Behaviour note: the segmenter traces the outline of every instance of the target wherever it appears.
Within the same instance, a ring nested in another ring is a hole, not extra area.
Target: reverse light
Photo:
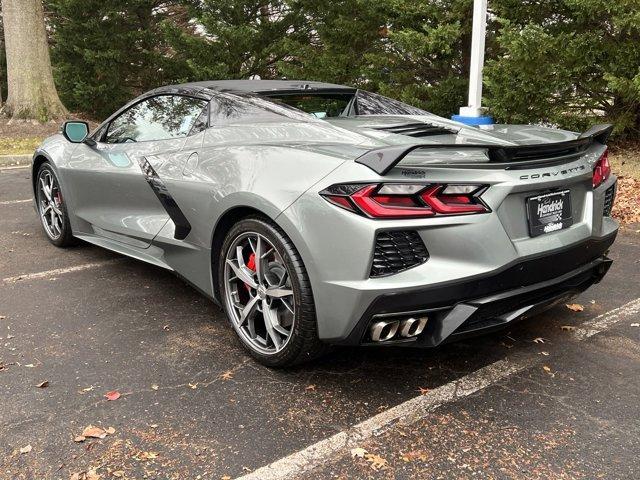
[[[376,183],[374,184],[340,184],[331,186],[320,193],[327,201],[347,210],[373,218],[422,218],[440,215],[458,215],[490,212],[488,208],[478,196],[488,187],[480,185],[430,184]]]
[[[608,157],[608,150],[605,151],[597,161],[593,171],[592,184],[594,189],[601,185],[603,183],[610,177],[611,173],[611,168]]]

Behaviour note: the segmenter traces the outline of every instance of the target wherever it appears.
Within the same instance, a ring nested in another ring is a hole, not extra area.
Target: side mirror
[[[63,124],[62,131],[63,136],[69,141],[73,143],[82,143],[87,137],[89,133],[89,127],[87,122],[81,121],[68,121]]]

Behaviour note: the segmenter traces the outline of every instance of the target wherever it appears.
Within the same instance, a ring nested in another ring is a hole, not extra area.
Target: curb
[[[5,166],[13,166],[26,165],[30,164],[33,155],[27,154],[21,155],[0,155],[0,167]]]

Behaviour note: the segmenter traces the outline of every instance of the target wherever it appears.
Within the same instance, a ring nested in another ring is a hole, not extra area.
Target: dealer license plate
[[[573,224],[570,190],[550,193],[533,197],[529,197],[526,201],[530,236],[533,237],[567,228]]]

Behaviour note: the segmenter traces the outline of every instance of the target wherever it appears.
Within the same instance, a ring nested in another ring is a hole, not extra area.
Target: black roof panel
[[[158,88],[149,93],[168,93],[187,92],[195,94],[204,90],[233,91],[260,93],[266,93],[284,91],[290,92],[301,91],[328,90],[344,90],[345,92],[353,92],[357,89],[351,87],[323,82],[298,80],[218,80],[216,81],[206,81],[194,82],[177,85],[171,85]]]

